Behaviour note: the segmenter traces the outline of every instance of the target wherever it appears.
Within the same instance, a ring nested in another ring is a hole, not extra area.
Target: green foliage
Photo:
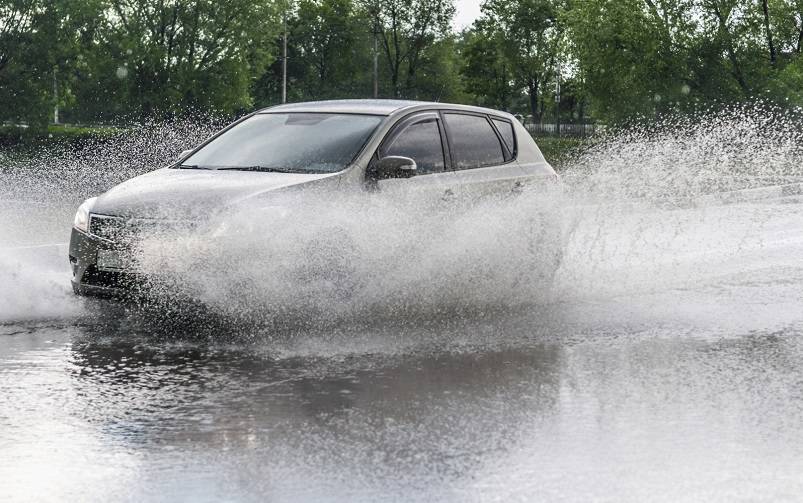
[[[676,72],[674,61],[661,56],[666,44],[659,36],[652,20],[642,8],[643,0],[602,0],[598,1],[579,1],[564,17],[572,32],[572,47],[582,69],[586,89],[592,97],[594,115],[615,118],[626,117],[640,112],[653,111],[655,106],[665,103],[670,84],[665,80],[668,75],[676,79],[684,74]],[[679,82],[676,86],[680,90],[683,82]]]
[[[458,43],[454,37],[450,36],[432,43],[423,50],[419,58],[417,70],[409,88],[401,97],[421,100],[451,102],[470,102],[470,97],[464,92],[463,83],[459,75],[460,65]]]
[[[274,56],[269,43],[277,30],[276,9],[273,3],[233,0],[218,2],[214,0],[52,0],[48,1],[0,0],[3,17],[3,66],[0,70],[0,94],[4,101],[17,103],[14,111],[3,111],[5,120],[26,121],[42,126],[51,118],[56,93],[62,107],[72,107],[66,118],[73,121],[96,121],[126,115],[148,116],[183,113],[194,109],[229,112],[252,107],[251,86],[254,77],[261,74]]]
[[[448,22],[454,11],[450,0],[385,0],[378,2],[347,0],[299,0],[294,11],[288,11],[288,101],[297,101],[342,98],[364,98],[373,96],[373,64],[376,57],[378,96],[433,100],[466,100],[458,73],[459,66],[457,40],[449,34]],[[278,59],[258,80],[254,88],[257,103],[264,105],[277,103],[281,96],[282,61]],[[280,49],[282,41],[280,36],[275,39],[275,46]]]
[[[301,0],[298,4],[298,11],[290,29],[294,50],[291,60],[296,91],[300,97],[312,99],[330,99],[342,96],[367,95],[370,86],[371,53],[367,50],[370,46],[370,32],[364,28],[370,22],[363,13],[358,11],[352,0]]]
[[[228,0],[224,3],[213,0],[170,1],[158,0],[119,0],[108,2],[96,34],[96,43],[100,53],[96,67],[99,73],[94,76],[112,96],[121,94],[129,111],[145,115],[183,112],[189,109],[196,109],[228,112],[251,107],[250,83],[270,62],[274,55],[267,48],[276,32],[277,20],[275,5],[249,0]]]
[[[760,97],[780,102],[794,99],[795,67],[800,58],[800,42],[803,38],[803,0],[576,0],[563,17],[571,35],[571,53],[576,59],[595,118],[615,123],[636,116],[649,117],[671,111],[691,110],[706,104],[744,101]]]
[[[436,52],[431,49],[450,34],[449,24],[455,12],[453,0],[362,0],[361,7],[370,19],[372,30],[378,41],[380,57],[384,60],[390,95],[394,97],[409,97],[418,98],[422,93],[419,77],[420,68],[427,62],[432,62],[432,58]]]
[[[554,0],[488,0],[482,7],[483,15],[474,25],[472,33],[468,34],[468,39],[463,70],[469,89],[476,95],[487,97],[489,101],[507,107],[515,94],[525,92],[529,100],[529,112],[537,122],[544,111],[545,91],[549,80],[554,80],[561,57],[561,27],[558,21],[558,13],[563,6],[561,2]]]
[[[287,33],[288,101],[372,97],[375,61],[377,96],[472,103],[519,113],[538,121],[595,121],[614,123],[694,110],[707,105],[761,99],[791,106],[803,106],[803,0],[485,0],[480,18],[468,29],[456,35],[450,27],[455,8],[452,0],[110,0],[0,0],[0,119],[0,123],[29,124],[33,130],[44,131],[57,106],[63,122],[111,122],[126,118],[214,112],[232,115],[281,101],[283,33]]]
[[[318,100],[368,95],[371,91],[371,67],[372,63],[370,30],[366,29],[370,22],[363,12],[359,11],[352,0],[301,0],[297,3],[295,12],[288,12],[287,24],[288,30],[288,97],[289,101]],[[281,59],[277,58],[274,63],[259,79],[254,87],[257,103],[261,105],[275,104],[281,100],[281,82],[282,76]],[[272,42],[278,55],[281,48],[281,33]]]
[[[513,79],[512,64],[506,60],[499,42],[497,38],[498,34],[491,31],[483,30],[484,26],[480,25],[473,30],[468,31],[464,34],[463,61],[461,72],[464,78],[466,87],[475,97],[476,102],[482,105],[500,109],[509,109],[513,98],[516,93]]]
[[[571,161],[572,156],[582,151],[591,144],[591,140],[583,138],[536,137],[535,140],[539,148],[547,161],[559,171],[566,163]]]
[[[64,0],[0,0],[0,103],[4,104],[0,109],[0,121],[22,122],[41,128],[52,118],[55,105],[66,106],[73,102],[69,83],[74,81],[70,72],[81,56],[78,44],[84,28],[96,14],[95,5],[92,1]],[[54,80],[57,92],[54,93]]]

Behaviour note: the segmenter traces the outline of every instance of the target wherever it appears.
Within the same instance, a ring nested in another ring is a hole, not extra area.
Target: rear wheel
[[[529,276],[538,290],[547,289],[552,286],[555,276],[563,261],[564,249],[563,234],[559,219],[546,212],[538,212],[535,216],[529,217],[526,227],[528,233],[527,248],[531,268]]]

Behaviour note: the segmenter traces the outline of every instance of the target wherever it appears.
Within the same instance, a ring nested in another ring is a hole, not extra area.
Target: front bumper
[[[140,292],[143,285],[142,279],[134,272],[116,269],[107,269],[98,266],[98,253],[102,250],[125,254],[130,253],[129,249],[73,228],[69,246],[69,259],[72,271],[72,285],[74,293],[82,295],[109,296],[128,296]]]

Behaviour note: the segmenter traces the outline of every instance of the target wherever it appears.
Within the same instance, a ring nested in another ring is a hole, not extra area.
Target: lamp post
[[[378,98],[378,53],[377,30],[374,30],[373,45],[373,98],[376,99]]]
[[[560,90],[560,64],[558,61],[556,64],[555,97],[555,116],[556,132],[556,136],[560,137]]]
[[[59,99],[58,92],[57,71],[57,67],[54,66],[53,71],[53,85],[54,107],[54,124],[59,124]]]
[[[287,20],[286,5],[283,15],[283,38],[282,61],[282,102],[283,104],[287,102]]]
[[[376,4],[369,5],[369,12],[373,21],[372,25],[373,45],[373,98],[377,100],[379,92],[378,71],[378,37],[380,33],[379,18],[379,8]]]

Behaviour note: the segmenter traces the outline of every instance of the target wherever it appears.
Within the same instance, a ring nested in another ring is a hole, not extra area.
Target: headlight
[[[74,221],[74,227],[79,230],[84,232],[88,232],[89,220],[89,216],[90,210],[98,197],[94,197],[84,201],[79,207],[75,216]]]

